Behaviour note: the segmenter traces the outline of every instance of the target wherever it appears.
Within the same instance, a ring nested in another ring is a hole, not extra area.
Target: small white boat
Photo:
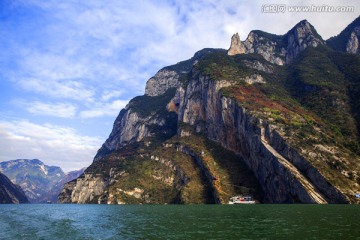
[[[238,195],[240,196],[235,196],[230,198],[230,200],[228,204],[255,204],[255,202],[256,201],[252,200],[252,197],[247,195],[246,196]]]

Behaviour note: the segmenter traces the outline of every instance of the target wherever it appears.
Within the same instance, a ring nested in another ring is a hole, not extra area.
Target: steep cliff
[[[251,194],[257,202],[278,203],[339,203],[358,202],[354,195],[360,191],[359,101],[360,59],[357,55],[341,54],[328,48],[312,26],[305,19],[283,36],[279,36],[259,31],[252,31],[245,42],[241,42],[238,35],[233,36],[230,51],[206,49],[198,52],[189,60],[162,69],[146,83],[145,95],[134,98],[120,113],[115,122],[112,133],[97,153],[92,164],[79,179],[67,183],[59,197],[59,202],[120,204],[127,203],[227,203],[230,197],[239,194]]]
[[[12,183],[9,178],[8,178],[3,174],[0,171],[0,204],[4,204],[13,203],[17,204],[20,203],[29,203],[29,202],[23,191],[19,186]]]
[[[353,54],[359,54],[360,52],[359,46],[360,32],[360,17],[356,19],[349,25],[338,35],[334,37],[332,37],[326,41],[327,45],[331,47],[332,49]]]
[[[312,25],[306,20],[300,22],[284,35],[276,35],[257,30],[251,31],[247,38],[244,42],[241,42],[238,34],[233,35],[231,41],[231,45],[228,51],[228,55],[255,53],[260,55],[269,62],[279,65],[289,64],[295,59],[297,55],[308,47],[316,47],[319,45],[324,45],[325,43]]]

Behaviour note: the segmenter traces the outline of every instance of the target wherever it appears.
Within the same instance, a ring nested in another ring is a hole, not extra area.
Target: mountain
[[[6,161],[0,163],[0,170],[10,178],[14,183],[19,185],[24,191],[29,200],[33,203],[40,203],[49,201],[56,202],[57,200],[57,196],[60,192],[65,182],[69,181],[76,178],[82,174],[83,170],[76,172],[72,172],[68,174],[65,174],[60,167],[52,166],[47,166],[41,161],[37,159],[20,159],[16,160]]]
[[[83,174],[86,168],[81,168],[83,169],[68,172],[54,185],[52,187],[50,191],[47,195],[47,199],[50,199],[47,201],[56,202],[57,202],[58,198],[58,196],[66,183],[71,181],[77,178]]]
[[[335,50],[354,54],[359,54],[360,52],[359,44],[360,34],[360,17],[356,19],[349,25],[338,35],[327,40],[326,42],[328,46]]]
[[[0,204],[17,203],[29,203],[29,202],[22,189],[18,186],[12,183],[9,178],[8,178],[3,174],[0,171]]]
[[[279,65],[283,65],[287,63],[291,63],[296,57],[297,55],[309,46],[315,47],[326,44],[325,42],[310,23],[306,20],[303,20],[296,25],[284,35],[277,35],[264,32],[259,30],[251,31],[247,38],[244,42],[241,42],[238,33],[234,34],[231,40],[231,45],[228,51],[228,55],[244,54],[255,53],[260,55],[269,62]]]
[[[354,195],[360,192],[360,97],[360,56],[337,51],[328,46],[311,24],[303,20],[282,36],[255,30],[242,43],[237,33],[231,38],[230,50],[214,49],[205,49],[198,52],[190,59],[162,69],[146,82],[145,95],[136,97],[119,113],[109,137],[98,151],[92,163],[79,178],[67,183],[59,196],[59,203],[105,203],[109,204],[160,203],[227,203],[230,197],[239,194],[251,194],[257,202],[268,203],[360,203]]]

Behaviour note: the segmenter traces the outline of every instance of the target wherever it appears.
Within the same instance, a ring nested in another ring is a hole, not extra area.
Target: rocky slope
[[[231,45],[228,54],[230,55],[254,53],[259,54],[265,59],[270,62],[279,65],[283,65],[287,63],[291,63],[296,57],[297,55],[308,47],[316,47],[319,45],[325,45],[324,41],[311,24],[308,21],[304,20],[300,22],[285,34],[281,36],[267,33],[259,30],[251,31],[247,38],[244,42],[240,41],[240,38],[238,34],[234,34],[231,40]]]
[[[252,31],[243,43],[237,34],[232,37],[230,48],[227,52],[223,50],[205,49],[197,53],[189,60],[162,69],[147,82],[145,95],[134,98],[119,114],[109,137],[99,150],[92,164],[82,176],[66,184],[59,197],[59,203],[103,203],[112,204],[135,203],[227,203],[230,197],[239,194],[251,194],[258,202],[277,203],[354,203],[360,201],[354,197],[360,190],[359,101],[360,87],[360,57],[334,51],[328,47],[312,26],[304,19],[282,37],[259,31]]]
[[[338,35],[327,40],[326,43],[332,48],[336,50],[353,54],[359,54],[360,52],[359,46],[360,32],[360,17],[358,17]]]
[[[66,182],[70,181],[78,177],[83,173],[84,169],[66,174],[62,171],[60,167],[50,166],[45,165],[44,163],[37,159],[19,159],[17,160],[5,161],[0,163],[0,170],[10,178],[14,183],[19,185],[24,191],[28,199],[33,203],[40,203],[49,201],[53,202],[57,202],[57,197]]]
[[[22,189],[18,186],[12,183],[9,178],[8,178],[3,174],[0,171],[0,204],[6,204],[13,203],[17,204],[22,203],[29,203],[29,202]]]

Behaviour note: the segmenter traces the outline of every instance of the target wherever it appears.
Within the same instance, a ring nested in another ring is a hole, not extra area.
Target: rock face
[[[205,133],[209,139],[219,142],[224,148],[229,149],[242,156],[258,178],[266,194],[266,198],[270,201],[276,203],[291,203],[295,202],[310,203],[345,203],[346,199],[337,189],[328,184],[326,180],[313,168],[309,164],[304,158],[297,154],[295,150],[286,145],[286,153],[276,151],[277,146],[286,144],[284,140],[278,132],[272,128],[272,126],[248,114],[245,109],[237,105],[235,101],[230,98],[222,96],[219,90],[224,87],[232,84],[230,83],[214,81],[204,76],[199,75],[198,77],[191,80],[184,92],[183,97],[179,109],[179,121],[187,123],[191,125],[195,125],[197,131]],[[194,99],[194,92],[201,92],[203,95]],[[306,174],[299,173],[304,171]]]
[[[19,185],[24,191],[28,199],[33,203],[40,203],[49,201],[53,202],[57,202],[57,197],[63,187],[64,183],[69,181],[80,176],[84,169],[66,174],[62,171],[60,167],[46,165],[38,159],[19,159],[17,160],[5,161],[0,163],[0,170],[4,172],[14,183]]]
[[[360,31],[360,27],[358,27],[354,29],[354,30],[351,34],[346,45],[346,52],[350,53],[355,54],[359,53],[359,43]]]
[[[193,58],[162,69],[147,82],[145,95],[134,98],[119,114],[109,137],[99,150],[91,166],[78,178],[66,184],[59,197],[59,202],[64,203],[134,204],[143,203],[227,203],[231,196],[242,194],[252,194],[257,202],[272,203],[358,203],[353,194],[360,191],[359,156],[356,140],[358,136],[356,127],[358,108],[357,88],[360,78],[356,69],[347,69],[338,54],[323,46],[324,42],[313,27],[306,21],[302,21],[283,36],[279,36],[259,31],[252,31],[243,43],[235,33],[229,51],[205,49],[195,54]],[[347,59],[358,62],[357,57],[346,53]],[[339,116],[346,116],[346,122]]]
[[[292,62],[295,57],[309,46],[315,47],[325,44],[321,37],[317,33],[313,26],[308,21],[304,20],[299,23],[287,33],[281,36],[267,33],[260,31],[252,31],[244,42],[241,42],[238,34],[233,35],[231,42],[231,46],[228,51],[228,55],[232,55],[246,53],[256,53],[261,55],[269,62],[279,65],[288,64]]]
[[[29,202],[23,191],[19,186],[12,183],[9,178],[8,178],[3,174],[0,171],[0,204],[6,204],[13,203],[17,204],[22,203],[29,203]]]
[[[360,52],[359,48],[360,28],[360,17],[356,19],[350,24],[338,35],[334,37],[332,37],[326,41],[327,45],[335,50],[349,53],[354,54],[359,54]]]
[[[66,183],[62,191],[59,195],[58,200],[61,204],[63,202],[76,203],[83,203],[92,202],[95,196],[102,194],[104,191],[106,184],[104,180],[101,176],[97,176],[92,174],[85,174],[77,179],[73,181]]]
[[[239,33],[237,33],[233,35],[231,39],[231,45],[228,51],[228,55],[232,55],[241,54],[245,53],[246,51],[244,44],[242,43],[238,34]]]
[[[146,86],[145,91],[145,95],[152,96],[158,96],[164,94],[168,89],[172,88],[176,88],[179,84],[179,75],[177,72],[164,69],[162,69],[153,77],[148,80]]]

